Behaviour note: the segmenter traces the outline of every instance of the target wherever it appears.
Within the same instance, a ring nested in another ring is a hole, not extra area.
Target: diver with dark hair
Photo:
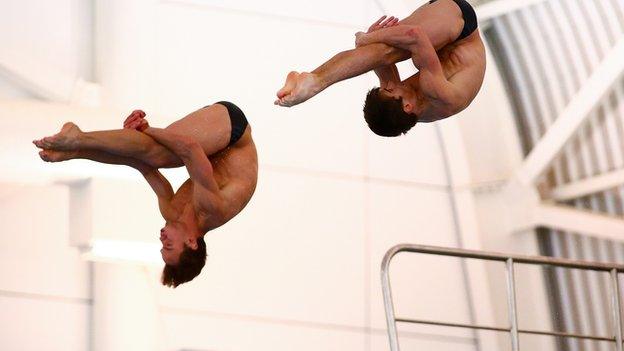
[[[162,284],[174,288],[195,278],[205,265],[207,255],[204,235],[209,231],[221,226],[233,218],[247,205],[256,188],[258,167],[256,150],[248,121],[242,111],[231,102],[221,101],[193,112],[165,128],[155,128],[150,126],[143,111],[135,110],[126,118],[124,129],[84,132],[71,122],[66,123],[58,134],[33,141],[40,150],[39,155],[45,162],[59,162],[74,159],[87,159],[102,163],[128,166],[138,170],[156,194],[159,210],[166,223],[158,235],[162,244],[161,255],[165,264],[161,278]],[[158,169],[185,166],[190,176],[176,192]]]
[[[433,122],[456,114],[465,109],[474,100],[482,85],[486,68],[485,49],[479,33],[476,13],[470,4],[464,0],[433,0],[417,9],[408,17],[400,21],[393,17],[382,17],[365,32],[356,32],[356,49],[341,52],[312,72],[291,72],[288,76],[284,87],[278,91],[275,104],[288,107],[304,102],[335,83],[374,70],[380,80],[380,87],[369,90],[364,103],[364,117],[371,130],[381,136],[397,136],[404,134],[418,122]],[[411,58],[419,72],[402,81],[395,64]]]

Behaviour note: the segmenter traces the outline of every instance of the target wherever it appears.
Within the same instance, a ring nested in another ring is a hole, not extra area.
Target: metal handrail
[[[623,351],[622,338],[622,318],[620,310],[620,303],[618,279],[618,273],[624,273],[624,265],[581,261],[540,256],[511,255],[491,252],[407,244],[401,244],[393,247],[386,253],[382,261],[381,272],[382,287],[390,345],[392,351],[400,351],[397,330],[397,322],[442,326],[480,330],[487,330],[507,332],[511,334],[512,351],[519,351],[519,334],[525,334],[543,335],[615,342],[617,351]],[[389,266],[392,259],[398,252],[408,252],[444,256],[505,262],[507,277],[507,295],[510,326],[505,328],[470,324],[463,324],[401,318],[396,318],[393,303],[389,277]],[[611,294],[613,313],[614,337],[570,333],[520,329],[518,325],[518,314],[516,306],[514,267],[516,263],[562,267],[594,271],[609,272],[611,280]]]

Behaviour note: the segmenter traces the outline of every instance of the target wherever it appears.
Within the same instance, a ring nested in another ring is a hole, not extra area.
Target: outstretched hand
[[[356,47],[366,45],[371,43],[367,35],[378,30],[391,27],[398,25],[399,18],[392,16],[388,17],[384,15],[381,17],[368,28],[367,32],[358,32],[355,34],[356,38]]]
[[[394,26],[398,24],[399,20],[399,18],[392,16],[388,17],[384,15],[379,19],[371,25],[366,33],[370,33],[375,31],[381,29]]]
[[[143,132],[147,127],[148,129],[149,125],[145,118],[146,114],[143,110],[134,110],[126,119],[124,122],[124,129],[132,129]]]
[[[319,82],[315,74],[304,72],[299,73],[293,71],[288,74],[284,87],[277,92],[277,99],[273,104],[285,107],[291,107],[309,99],[321,91]]]

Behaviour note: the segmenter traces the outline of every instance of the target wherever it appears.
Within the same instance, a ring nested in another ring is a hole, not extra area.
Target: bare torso
[[[248,125],[242,137],[233,145],[229,147],[231,128],[231,124],[227,109],[221,105],[216,104],[198,110],[171,124],[166,129],[178,134],[191,136],[202,146],[212,165],[215,179],[218,185],[223,199],[225,219],[216,219],[211,223],[207,223],[208,227],[215,228],[224,224],[241,211],[250,200],[255,190],[258,172],[256,148],[251,133],[251,127]],[[185,209],[192,205],[193,183],[189,178],[176,192],[171,205],[180,210]]]
[[[414,11],[411,15],[400,22],[401,24],[418,25],[424,29],[437,52],[447,80],[453,82],[461,71],[471,79],[462,79],[460,83],[462,89],[465,93],[465,101],[450,111],[440,111],[427,104],[425,98],[421,96],[421,101],[423,105],[423,110],[419,115],[419,122],[432,122],[449,116],[459,112],[469,105],[476,96],[482,85],[486,68],[485,47],[478,30],[462,40],[455,41],[460,35],[464,26],[464,22],[460,8],[451,0],[439,0],[435,3],[425,5]],[[418,91],[419,89],[419,74],[417,73],[404,81]],[[407,60],[412,56],[408,53],[404,53],[399,61]]]
[[[485,48],[478,31],[476,31],[466,38],[457,42],[449,44],[437,51],[446,79],[451,82],[455,82],[460,73],[470,76],[468,80],[463,76],[458,84],[464,93],[464,101],[448,111],[440,111],[432,105],[427,103],[426,99],[422,94],[418,94],[422,102],[423,109],[419,116],[419,122],[431,122],[439,120],[455,114],[466,108],[474,99],[478,93],[483,83],[486,67]],[[420,90],[419,77],[419,72],[404,80],[418,92]]]

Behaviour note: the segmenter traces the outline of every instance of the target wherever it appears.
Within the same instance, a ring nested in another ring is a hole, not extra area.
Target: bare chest
[[[170,203],[172,207],[181,212],[187,207],[191,205],[192,196],[193,192],[193,183],[189,178],[181,185],[175,193]]]

